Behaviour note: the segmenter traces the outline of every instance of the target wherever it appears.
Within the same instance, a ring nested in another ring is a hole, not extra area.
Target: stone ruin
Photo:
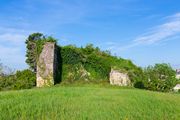
[[[110,76],[110,83],[111,85],[126,86],[130,85],[130,81],[129,77],[127,73],[121,72],[118,70],[111,69]]]
[[[180,69],[177,69],[176,72],[176,78],[179,79],[180,79]]]
[[[180,84],[178,84],[172,89],[176,92],[180,91]]]
[[[39,58],[37,62],[37,66],[36,81],[36,86],[38,87],[49,86],[54,85],[55,73],[56,69],[56,65],[57,61],[56,63],[57,58],[56,51],[56,44],[51,42],[48,42],[44,44],[41,54],[40,53]]]
[[[37,66],[36,81],[36,86],[39,87],[49,86],[54,85],[56,77],[58,64],[57,49],[56,44],[51,42],[48,42],[44,44],[42,51],[39,56],[39,58],[37,62]],[[120,71],[118,70],[111,69],[110,76],[110,83],[111,85],[126,86],[130,85],[130,80],[128,74]]]

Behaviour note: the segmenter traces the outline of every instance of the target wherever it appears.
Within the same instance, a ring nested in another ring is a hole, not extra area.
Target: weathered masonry
[[[178,92],[180,89],[180,84],[178,84],[172,89],[176,92]]]
[[[180,69],[177,69],[176,72],[176,78],[179,79],[180,79]]]
[[[111,85],[126,86],[130,85],[130,80],[127,74],[127,73],[120,72],[119,70],[115,70],[111,69],[110,76],[110,83]]]
[[[61,66],[58,66],[62,64],[60,60],[61,58],[58,53],[59,53],[58,50],[59,50],[57,46],[56,48],[56,43],[52,42],[48,42],[46,43],[45,43],[37,61],[37,65],[36,82],[36,86],[38,87],[51,86],[55,84],[55,81],[62,79],[58,77],[59,73],[62,72]],[[119,70],[111,69],[110,76],[110,84],[113,85],[126,86],[130,85],[130,80],[128,74],[120,71]]]
[[[51,42],[48,42],[44,44],[41,54],[40,53],[39,58],[37,62],[37,67],[36,82],[36,86],[38,87],[49,86],[54,85],[55,74],[56,68],[56,62],[57,64],[56,59],[57,59],[56,50],[56,44]]]

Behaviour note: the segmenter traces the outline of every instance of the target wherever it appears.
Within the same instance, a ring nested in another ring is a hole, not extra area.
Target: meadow
[[[176,120],[180,119],[180,94],[170,93],[166,93],[154,92],[150,91],[131,88],[113,87],[107,86],[102,87],[102,86],[91,85],[75,86],[57,86],[49,88],[36,88],[28,90],[8,91],[0,92],[0,120],[48,120],[122,120]]]

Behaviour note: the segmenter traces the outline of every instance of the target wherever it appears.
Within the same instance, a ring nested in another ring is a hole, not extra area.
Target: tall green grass
[[[180,120],[180,94],[163,93],[153,92],[135,89],[118,88],[104,87],[95,87],[92,85],[88,86],[80,87],[71,86],[59,86],[50,88],[36,89],[16,91],[0,92],[0,120],[25,120],[23,119],[32,120],[82,120],[121,120],[119,119],[126,120]]]

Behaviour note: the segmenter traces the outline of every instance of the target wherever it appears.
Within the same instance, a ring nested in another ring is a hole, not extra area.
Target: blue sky
[[[115,55],[132,60],[136,64],[143,67],[157,63],[163,63],[161,62],[170,63],[175,68],[180,68],[180,53],[179,55],[180,47],[180,1],[178,0],[125,0],[0,0],[0,58],[2,63],[12,68],[19,69],[27,68],[25,61],[25,46],[24,42],[28,35],[34,32],[41,32],[47,35],[51,35],[59,40],[60,45],[74,44],[78,46],[83,46],[88,43],[92,43],[104,50],[110,50]]]

